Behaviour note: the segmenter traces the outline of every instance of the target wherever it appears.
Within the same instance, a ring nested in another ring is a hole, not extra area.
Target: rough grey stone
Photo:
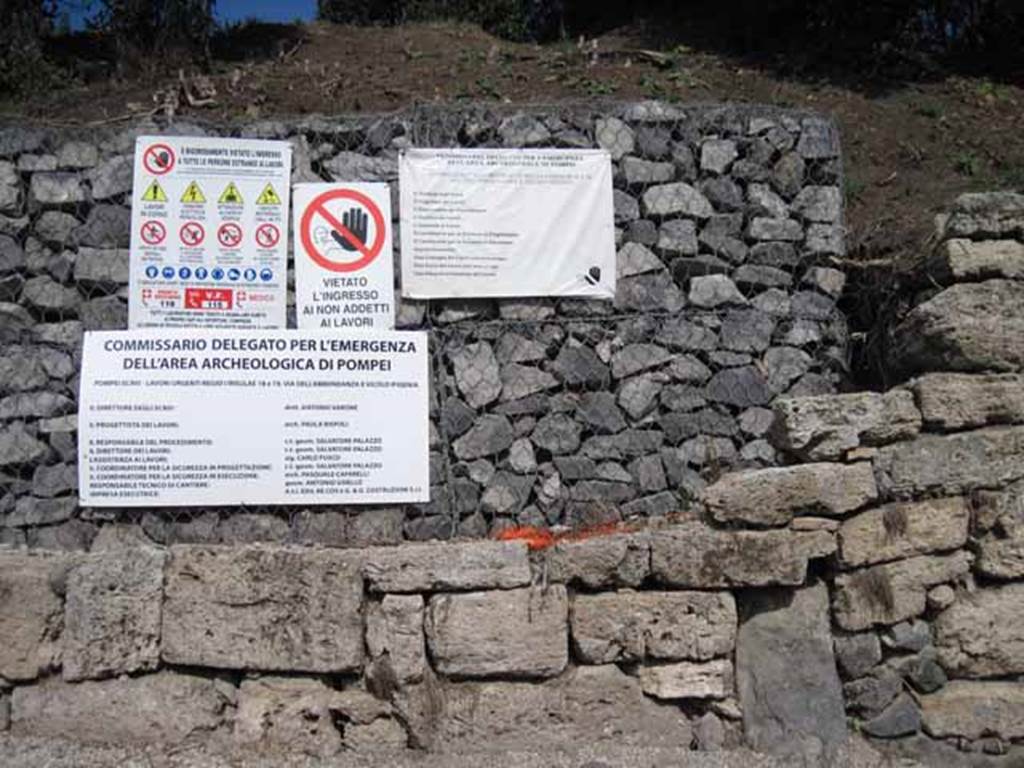
[[[747,199],[752,209],[752,214],[765,216],[775,219],[787,219],[790,211],[789,205],[766,184],[755,183],[749,185],[747,191]]]
[[[37,391],[35,392],[22,392],[0,399],[0,420],[8,420],[30,418],[50,418],[62,415],[74,410],[75,405],[73,401],[63,395],[47,391]]]
[[[660,271],[664,269],[664,265],[658,257],[646,247],[634,242],[628,242],[617,252],[616,270],[618,279],[629,277],[650,272]]]
[[[3,524],[7,526],[30,526],[51,525],[69,520],[73,517],[78,507],[77,498],[73,496],[66,496],[58,498],[37,498],[33,496],[22,496],[16,500],[14,509],[6,518]]]
[[[856,634],[835,636],[834,641],[834,650],[839,667],[848,678],[859,678],[866,674],[882,660],[882,651],[877,633],[871,632],[863,632]]]
[[[626,223],[636,220],[640,218],[640,207],[638,201],[630,195],[617,189],[613,191],[613,199],[614,221],[617,225]]]
[[[801,284],[809,285],[836,300],[840,298],[847,278],[844,273],[836,269],[821,267],[811,267],[805,274]]]
[[[130,241],[130,211],[127,207],[105,204],[98,204],[91,209],[85,222],[74,232],[73,237],[74,242],[79,245],[101,248],[128,248]]]
[[[22,298],[24,302],[42,311],[60,313],[65,316],[77,316],[82,302],[82,297],[75,288],[63,286],[47,276],[37,276],[26,281],[22,290]]]
[[[657,345],[640,343],[628,345],[614,354],[611,359],[611,368],[612,376],[617,379],[622,379],[647,370],[661,366],[673,357],[671,353]]]
[[[717,348],[717,337],[716,333],[704,327],[680,318],[672,318],[665,322],[655,336],[656,342],[670,348],[688,351],[711,351]],[[669,371],[676,362],[672,361]]]
[[[107,296],[86,301],[82,303],[78,314],[81,318],[83,329],[87,331],[100,330],[122,330],[128,327],[128,308],[126,302],[115,296]]]
[[[675,177],[676,169],[674,164],[670,162],[656,162],[628,156],[622,158],[619,166],[626,183],[630,186],[671,182]]]
[[[456,677],[551,677],[561,672],[569,662],[567,637],[568,603],[564,585],[551,585],[544,591],[528,588],[500,591],[434,595],[428,602],[425,619],[425,629],[432,660],[439,673]]]
[[[384,157],[372,157],[349,151],[341,151],[330,159],[322,163],[324,169],[332,181],[361,181],[384,182],[392,181],[398,178],[397,160]]]
[[[663,406],[672,411],[693,411],[704,407],[707,403],[703,396],[703,389],[687,385],[673,384],[661,388],[660,399]]]
[[[899,695],[891,704],[875,717],[862,724],[863,731],[869,735],[878,738],[894,738],[911,734],[919,730],[921,723],[921,715],[912,697],[905,693]]]
[[[80,170],[93,167],[99,162],[99,152],[97,147],[93,144],[81,141],[67,141],[59,147],[56,154],[57,164],[60,169]]]
[[[699,185],[700,192],[705,196],[717,211],[740,211],[744,206],[744,198],[742,189],[733,181],[727,177],[717,176],[703,181]],[[706,226],[702,234],[712,234]]]
[[[42,685],[17,688],[13,696],[12,729],[16,734],[70,739],[89,742],[134,742],[148,744],[178,744],[197,733],[210,732],[227,725],[231,698],[217,681],[193,675],[164,671],[156,674],[133,678],[124,677],[105,681],[90,681],[72,684],[52,681]]]
[[[928,623],[922,620],[914,620],[900,623],[887,628],[882,633],[882,639],[885,646],[892,649],[910,651],[921,651],[931,643],[931,631]]]
[[[737,687],[743,712],[744,732],[749,743],[757,750],[786,755],[813,754],[831,755],[847,737],[842,691],[835,664],[828,612],[829,599],[827,587],[821,582],[792,591],[775,589],[746,593],[740,600],[740,624],[737,636],[736,663]]]
[[[696,255],[698,251],[698,243],[695,223],[691,220],[685,219],[672,219],[662,223],[658,231],[657,248],[664,254],[669,256],[686,255]]]
[[[713,139],[701,143],[701,170],[717,174],[725,174],[732,163],[739,155],[735,142],[729,140]]]
[[[644,219],[631,222],[627,225],[625,236],[626,241],[639,244],[646,246],[653,246],[657,242],[658,236],[658,229],[655,223],[649,220]]]
[[[868,675],[846,683],[844,687],[844,697],[849,708],[865,717],[873,717],[881,712],[903,689],[903,682],[900,676],[887,666],[881,666],[871,671]]]
[[[281,548],[248,548],[224,551],[204,547],[180,546],[173,548],[167,565],[161,636],[161,657],[165,662],[216,667],[340,673],[358,668],[363,663],[362,582],[358,567],[342,553],[329,550],[292,550]]]
[[[813,320],[829,320],[835,311],[835,302],[828,297],[813,291],[797,291],[791,298],[793,315],[798,318],[805,318]]]
[[[552,365],[551,370],[566,386],[599,389],[607,386],[609,379],[609,370],[593,350],[588,347],[576,344],[568,343],[562,347]]]
[[[958,197],[941,233],[947,237],[966,238],[976,240],[1024,234],[1024,195],[1008,191],[983,193],[965,193]]]
[[[78,175],[73,173],[51,173],[37,172],[32,175],[30,185],[30,198],[33,203],[39,206],[63,206],[85,202],[87,198],[87,193]]]
[[[842,210],[842,196],[839,188],[832,186],[808,186],[803,188],[793,201],[792,206],[793,210],[807,221],[825,223],[837,222],[840,218]]]
[[[122,249],[98,249],[86,247],[81,247],[78,252],[75,262],[74,277],[76,281],[88,285],[115,286],[129,283],[129,251]]]
[[[73,215],[64,211],[54,210],[46,210],[36,221],[33,228],[34,235],[46,243],[60,247],[71,242],[73,231],[82,223]]]
[[[779,193],[788,198],[792,198],[799,192],[803,185],[805,172],[805,163],[802,157],[796,152],[787,152],[773,165],[770,181],[772,185]]]
[[[6,467],[29,464],[33,464],[42,460],[48,455],[49,450],[45,443],[41,442],[28,430],[23,422],[16,421],[0,427],[0,467]]]
[[[32,487],[33,494],[38,497],[49,498],[77,489],[78,485],[77,476],[77,467],[73,465],[61,463],[63,464],[37,466],[33,474]]]
[[[797,152],[806,159],[824,159],[839,156],[839,142],[838,133],[833,123],[825,119],[819,118],[806,118],[802,121],[800,138],[797,144]]]
[[[632,420],[640,420],[654,409],[663,385],[654,375],[648,374],[627,379],[621,384],[617,398],[618,404]],[[0,413],[4,412],[0,401]]]
[[[556,455],[562,455],[575,452],[580,447],[580,434],[583,428],[566,414],[550,414],[540,419],[530,437],[533,443],[538,447]]]
[[[642,199],[645,216],[662,217],[680,215],[700,219],[706,219],[714,213],[714,209],[706,197],[695,188],[684,182],[677,182],[668,184],[653,186],[644,193]]]
[[[120,155],[109,159],[99,164],[85,176],[90,182],[93,200],[106,200],[131,191],[133,183],[133,158],[129,155]]]
[[[613,434],[626,428],[627,423],[616,403],[616,396],[609,392],[587,392],[582,395],[577,412],[580,418],[596,433]]]
[[[719,334],[720,342],[726,349],[741,352],[761,352],[768,348],[776,325],[775,321],[771,316],[756,310],[733,310],[726,313]]]
[[[746,304],[747,302],[731,279],[723,275],[709,275],[701,277],[695,277],[691,280],[689,298],[690,303],[698,307],[707,308],[716,308],[723,305],[732,304]]]
[[[614,305],[616,309],[624,311],[649,312],[665,312],[674,313],[682,309],[686,302],[686,298],[666,272],[656,272],[625,278],[617,282]]]
[[[772,400],[772,393],[762,373],[754,366],[743,366],[719,371],[709,381],[706,389],[708,398],[714,401],[742,408],[766,404]]]
[[[846,253],[843,230],[840,226],[813,223],[808,226],[804,247],[809,253],[817,255],[843,257]]]
[[[508,419],[504,415],[487,414],[479,418],[468,431],[453,443],[453,450],[458,459],[469,460],[494,455],[504,450],[510,446],[515,438],[513,429]]]
[[[467,345],[455,351],[450,355],[455,372],[456,383],[465,400],[470,407],[477,408],[487,405],[497,399],[502,388],[498,364],[491,347],[486,341]]]
[[[638,669],[638,674],[643,691],[648,695],[660,700],[693,699],[725,699],[733,694],[734,678],[732,663],[727,659],[715,659],[704,662],[679,662],[667,664],[653,664],[641,665]]]
[[[777,268],[753,264],[743,264],[733,275],[734,281],[741,289],[749,293],[769,288],[788,287],[792,282],[792,276],[787,272]],[[786,296],[787,304],[787,311],[783,312],[776,311],[772,314],[788,314],[788,296]]]
[[[503,471],[498,471],[489,483],[480,500],[481,510],[488,515],[514,515],[520,512],[526,504],[533,481],[531,477],[522,477]]]
[[[791,219],[782,219],[755,217],[751,221],[748,227],[747,234],[750,239],[761,241],[772,241],[795,242],[802,240],[805,234],[799,222]]]

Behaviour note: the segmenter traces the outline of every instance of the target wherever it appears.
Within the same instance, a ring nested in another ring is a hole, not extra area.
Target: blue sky
[[[232,22],[255,18],[263,21],[290,22],[298,18],[311,21],[316,15],[316,0],[217,0],[215,10],[218,20],[222,22]],[[66,8],[70,14],[72,26],[77,29],[82,28],[86,19],[94,13],[89,0],[64,0],[58,3],[58,13]]]

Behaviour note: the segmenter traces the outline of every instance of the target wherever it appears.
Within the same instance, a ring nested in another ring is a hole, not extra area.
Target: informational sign
[[[129,327],[285,328],[286,318],[286,239],[281,236],[287,225],[291,148],[289,142],[193,137],[140,137],[136,141],[130,267]]]
[[[294,210],[297,327],[312,329],[392,329],[395,321],[392,228],[389,186],[382,183],[300,184],[295,187]]]
[[[85,334],[79,405],[79,486],[82,505],[100,507],[265,504],[348,504],[425,502],[429,500],[427,337],[419,332],[266,331],[202,329],[147,329],[138,331],[94,332]]]
[[[604,150],[461,150],[409,149],[400,156],[402,293],[410,298],[544,296],[615,297],[615,258],[611,160]]]

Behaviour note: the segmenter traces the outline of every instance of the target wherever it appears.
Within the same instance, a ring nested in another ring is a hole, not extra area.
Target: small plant
[[[857,202],[861,200],[867,185],[863,180],[850,176],[846,176],[844,180],[844,192],[846,199],[852,202]]]
[[[954,157],[954,169],[963,176],[970,177],[975,177],[982,171],[982,162],[979,156],[971,150],[963,150]]]
[[[943,114],[940,108],[933,104],[920,104],[914,110],[917,115],[931,119],[937,120],[942,118]]]

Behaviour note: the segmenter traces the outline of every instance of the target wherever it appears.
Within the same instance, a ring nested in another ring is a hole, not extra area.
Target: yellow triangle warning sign
[[[281,199],[273,188],[272,184],[268,183],[263,190],[256,201],[256,205],[281,205]]]
[[[234,182],[230,182],[223,192],[218,200],[218,203],[227,204],[241,204],[244,202],[241,194]]]
[[[196,181],[191,181],[181,197],[181,202],[186,203],[206,203],[206,198],[201,189]]]
[[[159,184],[155,179],[146,189],[142,196],[142,200],[148,202],[167,202],[168,200],[167,195]]]

